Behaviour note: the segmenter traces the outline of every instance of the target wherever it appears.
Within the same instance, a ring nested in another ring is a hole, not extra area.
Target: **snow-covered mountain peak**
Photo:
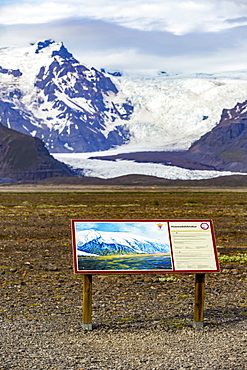
[[[36,54],[40,54],[45,53],[49,55],[50,53],[50,57],[56,57],[56,60],[69,61],[75,63],[80,63],[73,56],[73,54],[69,52],[67,48],[64,46],[63,42],[56,42],[53,40],[46,40],[44,41],[40,41],[34,44],[33,44],[36,48],[35,52]]]
[[[0,64],[2,68],[6,68],[15,70],[19,69],[23,76],[23,78],[19,80],[21,84],[25,85],[29,81],[34,81],[36,75],[41,67],[49,65],[56,56],[61,58],[64,60],[69,60],[73,59],[73,61],[79,63],[73,56],[64,46],[62,42],[56,42],[52,40],[46,40],[44,41],[39,41],[26,47],[18,47],[6,48],[0,49]]]
[[[4,102],[4,107],[1,115],[3,124],[18,131],[42,138],[49,150],[53,152],[76,151],[88,151],[108,149],[115,145],[123,144],[128,140],[129,134],[125,124],[132,112],[133,108],[124,95],[120,94],[108,75],[90,67],[80,64],[66,48],[63,43],[50,40],[40,41],[25,48],[10,48],[0,50],[0,58],[2,65],[0,69],[0,97]],[[16,120],[16,110],[21,117]]]
[[[24,93],[24,94],[30,92],[33,88],[36,76],[41,67],[49,65],[52,61],[54,52],[59,52],[62,46],[62,43],[48,42],[39,42],[30,45],[26,47],[16,47],[0,49],[0,64],[2,68],[10,70],[19,70],[22,75],[17,77],[10,75],[12,74],[1,75],[0,84],[1,89],[4,84],[9,83],[10,86],[21,89]]]

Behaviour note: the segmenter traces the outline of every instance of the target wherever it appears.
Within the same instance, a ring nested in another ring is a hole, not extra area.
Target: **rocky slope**
[[[52,157],[44,146],[43,142],[39,139],[26,135],[5,127],[0,123],[0,178],[10,178],[19,181],[29,181],[40,180],[52,177],[63,176],[71,177],[73,174],[65,164],[61,163]]]
[[[223,110],[219,124],[209,132],[203,136],[190,147],[186,154],[186,157],[195,161],[203,165],[205,164],[213,167],[217,170],[223,170],[247,172],[247,101],[237,104],[233,109]]]

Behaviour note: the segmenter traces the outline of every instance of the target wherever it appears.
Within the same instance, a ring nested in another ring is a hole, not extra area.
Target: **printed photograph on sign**
[[[73,220],[74,240],[74,248],[76,268],[77,272],[112,271],[157,271],[172,270],[172,261],[167,222],[125,222],[103,222],[105,221],[95,222],[79,221]]]

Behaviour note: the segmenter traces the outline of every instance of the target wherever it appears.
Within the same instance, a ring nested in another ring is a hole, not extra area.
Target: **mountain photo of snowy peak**
[[[167,223],[153,222],[98,222],[74,221],[73,231],[74,233],[74,251],[77,268],[77,272],[83,272],[88,271],[92,272],[101,271],[146,271],[144,270],[159,271],[168,270],[172,269],[172,263],[170,246]]]

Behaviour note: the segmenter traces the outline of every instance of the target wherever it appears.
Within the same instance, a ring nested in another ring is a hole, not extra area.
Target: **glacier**
[[[104,160],[90,159],[90,157],[100,155],[100,156],[117,154],[123,152],[123,148],[103,152],[87,153],[53,153],[52,155],[58,160],[66,164],[74,170],[75,170],[79,177],[96,177],[104,179],[108,179],[126,175],[134,174],[154,176],[174,180],[178,179],[185,180],[194,180],[207,179],[221,176],[238,175],[246,175],[243,173],[224,171],[192,170],[174,166],[169,166],[157,163],[138,163],[133,161],[121,160],[114,161]]]
[[[122,255],[141,254],[145,254],[170,253],[170,247],[167,243],[162,243],[154,239],[141,237],[141,236],[123,232],[108,232],[95,230],[91,229],[77,232],[76,245],[78,256],[99,256]]]
[[[130,141],[130,147],[135,146],[136,151],[141,151],[144,147],[146,151],[156,151],[185,150],[189,148],[191,144],[213,128],[220,120],[223,109],[233,108],[237,102],[245,102],[247,94],[247,71],[240,71],[218,74],[206,75],[202,74],[170,76],[159,75],[154,77],[124,75],[119,77],[111,76],[112,80],[118,89],[124,96],[128,96],[134,108],[133,112],[127,124],[127,126],[131,134]]]

